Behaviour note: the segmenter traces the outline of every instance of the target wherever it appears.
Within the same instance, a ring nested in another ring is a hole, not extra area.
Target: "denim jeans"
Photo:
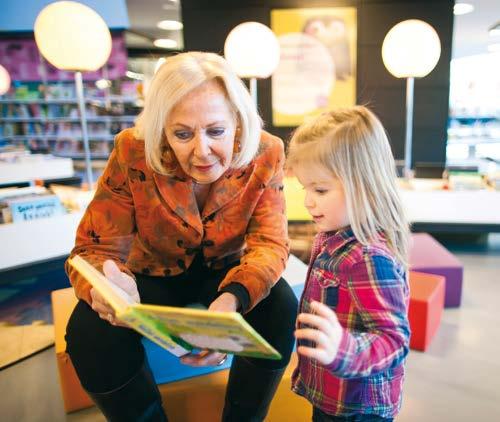
[[[315,422],[391,422],[394,420],[391,418],[384,418],[380,416],[372,414],[359,414],[347,416],[337,416],[329,415],[323,412],[314,406],[313,410],[312,421]]]

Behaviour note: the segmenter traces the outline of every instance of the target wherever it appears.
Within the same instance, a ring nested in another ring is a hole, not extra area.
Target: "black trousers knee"
[[[145,355],[140,335],[131,329],[113,326],[98,316],[86,302],[79,301],[69,320],[66,334],[67,350],[83,387],[88,391],[98,393],[112,390],[124,384],[136,374],[144,363]],[[293,334],[297,310],[297,301],[291,288],[283,278],[271,290],[270,294],[253,309],[244,316],[248,323],[268,341],[282,356],[282,360],[274,360],[247,358],[253,365],[267,369],[277,369],[285,367],[289,362],[294,342]],[[177,306],[185,306],[190,303],[199,302],[207,306],[218,296],[217,288],[230,267],[220,270],[212,270],[203,266],[201,259],[196,259],[194,264],[183,274],[171,277],[155,277],[136,274],[139,293],[143,303]]]

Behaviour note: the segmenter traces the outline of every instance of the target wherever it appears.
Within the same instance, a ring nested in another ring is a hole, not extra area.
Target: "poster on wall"
[[[327,8],[278,9],[271,10],[271,28],[278,38],[280,45],[280,62],[272,77],[272,117],[274,126],[298,126],[306,120],[334,107],[356,105],[356,59],[357,15],[355,7],[331,7]]]

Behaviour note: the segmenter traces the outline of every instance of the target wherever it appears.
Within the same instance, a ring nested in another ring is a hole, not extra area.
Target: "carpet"
[[[11,365],[49,347],[54,344],[54,331],[50,298],[51,291],[70,286],[61,263],[57,265],[44,264],[39,266],[25,276],[21,271],[0,274],[0,369]]]

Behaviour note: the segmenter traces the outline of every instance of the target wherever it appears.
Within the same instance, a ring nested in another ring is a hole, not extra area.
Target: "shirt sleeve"
[[[241,312],[247,312],[269,294],[270,290],[279,279],[285,267],[289,251],[289,245],[287,231],[287,221],[285,211],[285,201],[283,189],[283,169],[285,160],[283,142],[277,138],[279,142],[275,142],[269,151],[270,157],[269,161],[273,162],[273,171],[272,176],[265,186],[249,222],[246,234],[246,250],[240,261],[240,264],[229,271],[219,288],[221,290],[232,283],[240,283],[248,292],[247,308],[243,309],[243,302]]]
[[[97,269],[102,272],[102,266],[105,260],[110,259],[116,262],[120,270],[134,277],[125,264],[135,232],[135,219],[134,206],[128,183],[127,171],[119,158],[120,152],[118,138],[115,147],[110,155],[107,165],[102,175],[99,179],[97,188],[93,199],[88,206],[77,229],[75,245],[69,256],[72,257],[78,254],[84,258]],[[66,261],[65,268],[77,297],[91,303],[90,291],[92,286]]]
[[[364,327],[362,331],[348,328],[344,328],[337,356],[328,367],[336,376],[343,378],[351,378],[364,377],[398,366],[404,359],[408,352],[410,332],[407,314],[408,310],[408,287],[406,275],[399,270],[395,262],[390,258],[379,255],[371,256],[365,252],[362,262],[357,263],[350,268],[348,278],[348,290]]]

